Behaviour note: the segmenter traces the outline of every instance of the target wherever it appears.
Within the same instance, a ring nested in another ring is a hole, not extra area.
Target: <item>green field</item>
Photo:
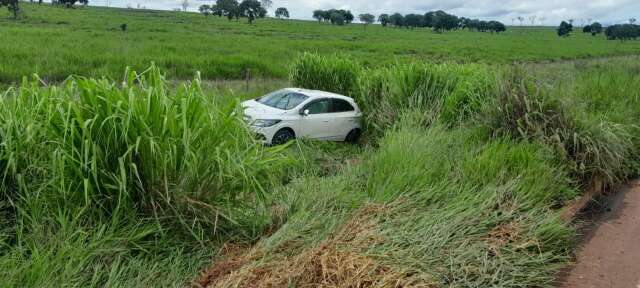
[[[613,189],[640,174],[640,59],[638,42],[609,41],[580,34],[560,40],[550,28],[521,28],[499,35],[464,32],[436,33],[360,26],[337,27],[302,21],[259,20],[254,26],[189,13],[97,8],[68,9],[24,4],[26,15],[17,21],[1,18],[1,54],[0,107],[0,287],[553,287],[558,271],[567,266],[577,245],[580,222],[565,214],[567,206],[590,190]],[[244,123],[238,101],[289,85],[351,95],[362,109],[365,134],[358,145],[301,140],[269,148],[256,141]],[[257,79],[239,81],[247,67]],[[121,23],[128,23],[129,32],[118,31]],[[540,63],[512,63],[545,60]]]
[[[13,22],[6,11],[0,11],[0,37],[3,41],[0,51],[0,82],[17,82],[23,76],[38,73],[45,81],[60,81],[72,74],[97,77],[106,76],[120,80],[125,67],[130,66],[139,71],[144,69],[154,62],[174,79],[191,79],[196,71],[201,71],[203,79],[244,79],[246,70],[250,68],[252,77],[286,78],[288,65],[297,54],[304,51],[313,51],[323,54],[342,53],[350,55],[371,66],[408,61],[447,61],[497,63],[510,63],[516,61],[556,60],[640,53],[640,42],[632,41],[624,43],[577,33],[566,39],[558,38],[552,28],[509,28],[507,33],[498,35],[461,31],[439,34],[426,30],[393,29],[374,25],[365,30],[361,24],[340,27],[308,21],[283,21],[272,19],[259,20],[255,25],[249,25],[243,20],[230,22],[223,18],[207,17],[197,14],[125,9],[89,8],[68,9],[57,7],[30,5],[24,3],[25,19]],[[119,27],[126,22],[129,31],[123,33]]]

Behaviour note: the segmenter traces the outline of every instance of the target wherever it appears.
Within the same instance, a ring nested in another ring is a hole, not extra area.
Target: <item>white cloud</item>
[[[311,19],[312,11],[316,9],[349,9],[356,15],[362,13],[370,13],[375,14],[400,12],[401,13],[422,13],[432,10],[443,10],[463,17],[501,20],[508,24],[512,24],[512,19],[519,16],[528,17],[534,15],[539,19],[545,18],[544,24],[551,25],[557,25],[561,20],[575,19],[576,21],[590,19],[608,24],[613,23],[619,23],[633,17],[640,18],[640,1],[636,0],[513,0],[451,0],[447,1],[437,0],[315,0],[311,1],[297,0],[273,0],[275,7],[287,7],[291,13],[292,18],[305,19]],[[172,9],[180,7],[182,0],[110,0],[113,6],[124,7],[128,4],[133,7],[139,5],[157,9]],[[216,1],[198,0],[189,0],[194,11],[200,4],[209,4]],[[103,5],[109,0],[93,0],[92,4]]]

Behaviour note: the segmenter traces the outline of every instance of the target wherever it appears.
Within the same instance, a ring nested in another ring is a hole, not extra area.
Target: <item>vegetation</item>
[[[0,0],[0,8],[4,7],[5,5],[13,16],[14,19],[18,17],[18,13],[20,12],[20,8],[19,1],[17,0]]]
[[[273,19],[260,19],[260,25],[248,26],[243,20],[238,23],[218,17],[206,17],[197,14],[147,10],[88,7],[80,9],[70,9],[21,2],[21,7],[29,15],[16,21],[9,19],[9,11],[0,11],[0,37],[4,40],[0,52],[0,81],[4,86],[21,81],[22,77],[37,73],[46,83],[63,81],[70,75],[98,77],[105,76],[113,80],[121,79],[127,65],[140,72],[154,62],[172,79],[191,79],[197,70],[204,80],[257,78],[270,78],[286,79],[289,66],[299,53],[307,50],[328,56],[338,50],[360,61],[367,67],[379,67],[398,62],[405,63],[416,61],[504,64],[516,62],[555,60],[635,54],[640,50],[640,43],[633,41],[622,43],[580,33],[559,42],[551,28],[510,28],[507,32],[491,36],[481,33],[473,33],[461,29],[442,34],[406,29],[386,29],[378,25],[370,25],[366,32],[358,25],[339,27],[295,20],[294,25]],[[127,32],[123,34],[120,25],[127,23]]]
[[[149,286],[156,281],[154,274],[168,274],[162,281],[185,281],[207,254],[215,250],[196,251],[203,247],[215,247],[218,240],[241,239],[248,241],[261,235],[269,225],[264,216],[267,207],[263,206],[271,188],[280,185],[297,161],[282,152],[282,148],[265,148],[255,141],[237,115],[237,101],[220,99],[202,91],[200,78],[175,89],[166,87],[165,80],[156,67],[142,73],[127,72],[121,87],[106,80],[72,78],[58,86],[43,86],[35,79],[2,93],[0,117],[0,170],[3,176],[0,197],[3,229],[0,233],[0,264],[4,286],[63,286],[72,283],[78,286]]]
[[[583,27],[583,33],[591,33],[593,37],[594,36],[595,36],[602,33],[603,29],[602,25],[598,22],[596,22],[590,25],[587,25]]]
[[[551,286],[556,272],[567,263],[574,241],[576,225],[561,219],[562,207],[591,187],[614,187],[640,173],[640,78],[638,56],[553,64],[494,65],[521,61],[631,54],[639,52],[637,43],[617,43],[579,33],[555,46],[553,29],[515,28],[495,36],[458,29],[445,34],[370,26],[366,33],[354,25],[339,27],[299,21],[294,25],[268,19],[255,26],[219,18],[258,17],[269,1],[242,2],[219,0],[206,17],[197,14],[99,8],[74,9],[21,3],[29,12],[28,19],[1,20],[0,80],[9,86],[0,92],[0,279],[9,287],[75,286],[82,287],[112,287],[186,286],[193,280],[206,287],[358,286],[365,282],[372,286],[492,287]],[[239,101],[288,84],[354,96],[363,110],[366,135],[361,147],[299,140],[281,147],[264,147],[255,140],[242,121]],[[252,75],[290,79],[264,81],[264,91],[248,91],[239,95],[202,79],[245,78]],[[388,25],[404,24],[407,17],[396,13],[384,18]],[[334,11],[332,20],[349,22],[347,13]],[[200,277],[198,272],[215,257],[214,265]],[[174,81],[195,75],[191,82]]]
[[[284,225],[252,247],[224,253],[198,282],[204,287],[242,287],[315,286],[356,286],[360,283],[370,283],[374,287],[405,286],[454,287],[508,287],[523,286],[552,287],[555,272],[568,261],[575,234],[574,227],[560,218],[560,208],[592,182],[615,186],[632,173],[639,163],[640,133],[634,123],[640,119],[637,69],[637,57],[615,61],[552,65],[538,70],[522,69],[496,71],[477,65],[446,64],[433,66],[399,64],[382,70],[362,67],[359,78],[371,76],[380,84],[372,85],[370,79],[359,80],[355,86],[349,86],[354,75],[344,74],[345,64],[357,65],[352,59],[328,58],[308,54],[296,61],[292,75],[296,83],[312,88],[321,86],[333,91],[356,90],[367,96],[385,91],[384,98],[364,96],[358,100],[369,114],[377,104],[396,118],[361,155],[362,160],[347,164],[335,174],[322,177],[307,176],[296,179],[282,190],[283,195],[273,205],[284,208]],[[461,70],[471,71],[493,84],[473,94],[479,105],[454,105],[460,117],[444,118],[445,104],[461,82],[441,76]],[[303,77],[306,67],[320,73],[319,78]],[[332,70],[348,78],[342,80],[324,77]],[[409,94],[411,99],[393,106],[386,98],[403,99]],[[370,127],[378,119],[366,118]],[[564,137],[565,132],[574,134],[575,139]],[[431,97],[429,101],[413,101]]]
[[[630,24],[624,24],[620,25],[613,25],[606,28],[605,33],[607,39],[614,40],[634,40],[640,37],[640,25]]]
[[[287,18],[288,19],[290,17],[289,12],[286,7],[280,7],[276,9],[275,13],[275,17],[281,19]]]
[[[557,35],[561,37],[569,37],[571,32],[573,31],[573,25],[565,21],[562,21],[560,25],[557,29]]]

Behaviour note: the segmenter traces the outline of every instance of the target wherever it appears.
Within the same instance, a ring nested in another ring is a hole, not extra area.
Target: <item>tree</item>
[[[636,39],[640,36],[640,25],[630,24],[614,25],[610,26],[605,30],[605,34],[608,40],[619,40],[623,41],[627,40]]]
[[[13,14],[13,18],[16,19],[20,10],[19,4],[19,0],[0,0],[0,8],[4,6],[7,6],[8,10]]]
[[[523,26],[523,24],[525,20],[526,19],[522,16],[519,16],[515,18],[520,22],[520,26]]]
[[[268,9],[272,7],[273,5],[273,4],[272,0],[261,0],[260,2],[262,7],[265,9]]]
[[[603,26],[598,22],[594,22],[593,24],[589,25],[590,27],[591,32],[593,36],[597,36],[595,35],[600,34],[603,32]]]
[[[506,27],[503,23],[496,21],[491,21],[487,22],[487,27],[493,34],[493,32],[498,33],[506,31]]]
[[[572,24],[565,22],[567,21],[562,21],[560,25],[557,29],[557,32],[558,36],[563,37],[568,37],[573,30],[573,28]]]
[[[405,16],[404,17],[404,23],[407,28],[413,28],[420,27],[422,26],[424,21],[422,20],[424,19],[423,15],[413,14],[409,14]]]
[[[630,18],[629,20],[629,24],[633,24],[631,25],[635,24],[636,20],[635,18]]]
[[[323,10],[317,10],[313,11],[313,18],[318,20],[318,22],[322,22],[324,19],[324,15],[325,11]]]
[[[245,0],[240,3],[239,8],[240,15],[248,18],[249,24],[252,24],[255,19],[260,18],[264,18],[268,12],[266,10],[258,0]]]
[[[289,18],[290,16],[289,12],[285,7],[281,7],[276,9],[275,14],[276,17],[281,19],[285,18]]]
[[[235,16],[236,20],[239,16],[239,5],[237,1],[238,0],[217,0],[216,5],[219,15],[227,17],[230,22]]]
[[[441,33],[441,32],[456,29],[459,27],[459,19],[457,16],[448,14],[443,11],[436,11],[434,17],[432,25],[434,30]]]
[[[393,13],[389,18],[391,24],[396,27],[402,27],[404,24],[404,16],[399,13]]]
[[[204,4],[199,7],[199,12],[204,15],[207,16],[209,16],[211,13],[211,6]]]
[[[387,26],[389,23],[389,14],[380,14],[380,16],[378,16],[378,23],[379,21],[381,25],[382,23],[382,27],[387,27]]]
[[[345,18],[343,14],[338,12],[334,12],[331,14],[331,18],[330,20],[332,24],[335,24],[340,26],[345,25]]]
[[[375,22],[375,18],[376,19],[374,15],[367,13],[363,14],[360,14],[359,16],[359,20],[364,24],[365,30],[367,26]]]
[[[183,0],[181,4],[183,10],[185,13],[190,5],[190,2],[189,4],[188,0]]]

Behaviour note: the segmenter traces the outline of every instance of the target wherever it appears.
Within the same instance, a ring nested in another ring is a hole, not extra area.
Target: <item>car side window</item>
[[[307,105],[306,109],[309,110],[309,114],[320,114],[329,113],[330,109],[330,102],[328,99],[324,99],[311,103],[308,107]]]
[[[331,112],[334,113],[347,112],[354,111],[355,109],[351,104],[344,100],[340,99],[332,99],[332,107]]]

